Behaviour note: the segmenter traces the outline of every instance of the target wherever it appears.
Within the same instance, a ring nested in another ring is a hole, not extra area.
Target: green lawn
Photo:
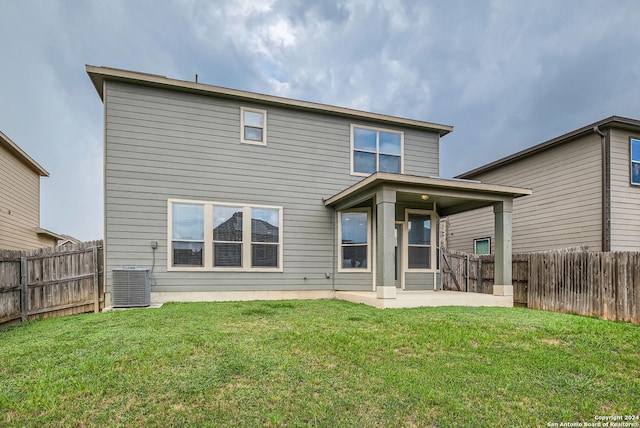
[[[0,330],[0,426],[323,426],[327,427],[406,426],[545,426],[549,423],[596,422],[595,417],[640,414],[640,327],[590,318],[521,309],[485,308],[435,308],[384,310],[337,301],[230,302],[231,303],[169,304],[160,309],[146,309],[46,319]]]

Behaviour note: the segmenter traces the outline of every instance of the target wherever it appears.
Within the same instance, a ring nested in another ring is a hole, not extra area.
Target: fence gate
[[[492,294],[495,277],[495,268],[494,255],[478,255],[449,250],[442,253],[442,273],[444,290],[473,292],[477,293]],[[529,271],[528,256],[524,254],[513,253],[512,262],[512,282],[514,289],[514,304],[520,306],[527,306],[527,295]]]

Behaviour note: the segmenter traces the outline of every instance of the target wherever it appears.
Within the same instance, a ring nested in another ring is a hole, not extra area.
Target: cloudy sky
[[[41,227],[87,240],[102,238],[102,174],[103,106],[84,69],[85,64],[136,70],[191,81],[197,72],[200,82],[453,125],[455,130],[441,140],[441,176],[449,177],[614,114],[640,119],[640,3],[636,0],[438,1],[308,0],[1,0],[0,5],[0,100],[0,129],[52,174],[41,180]]]

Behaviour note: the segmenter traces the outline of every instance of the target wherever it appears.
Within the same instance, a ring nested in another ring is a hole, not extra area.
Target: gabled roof
[[[218,97],[278,106],[294,109],[356,119],[373,121],[386,124],[437,132],[442,137],[453,130],[452,126],[439,124],[375,113],[317,103],[255,93],[188,81],[173,79],[160,75],[151,74],[119,69],[86,65],[86,70],[97,92],[104,101],[104,82],[107,80],[124,82],[153,87],[171,89],[186,92],[214,95]]]
[[[41,166],[34,160],[28,155],[16,144],[8,137],[0,131],[0,146],[4,147],[13,154],[22,162],[35,172],[40,176],[48,177],[49,173]]]
[[[40,235],[45,235],[45,236],[59,240],[61,239],[65,239],[63,235],[58,234],[43,228],[38,227],[37,229],[36,227],[36,233]]]
[[[640,120],[633,119],[617,116],[612,116],[570,132],[502,158],[458,175],[454,178],[465,179],[472,179],[479,174],[498,168],[505,165],[571,141],[573,140],[595,132],[595,129],[605,128],[613,126],[633,130],[640,131]]]

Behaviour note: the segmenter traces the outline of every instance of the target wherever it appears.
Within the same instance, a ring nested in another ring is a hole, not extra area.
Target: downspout
[[[601,163],[602,175],[601,179],[602,183],[602,237],[601,251],[607,252],[611,250],[611,232],[610,228],[611,224],[610,183],[610,141],[608,129],[606,133],[605,133],[600,130],[598,126],[594,126],[593,131],[601,137]]]

